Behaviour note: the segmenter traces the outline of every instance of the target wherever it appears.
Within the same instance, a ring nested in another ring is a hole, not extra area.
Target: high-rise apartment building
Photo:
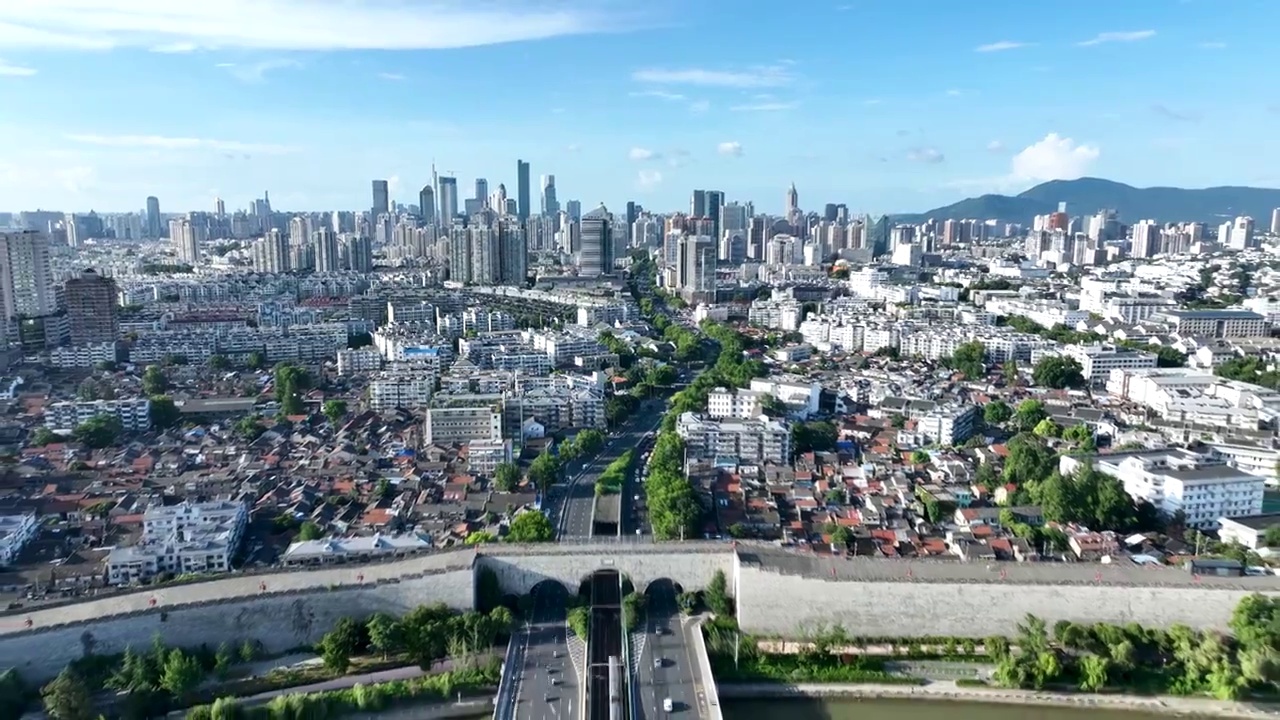
[[[372,180],[372,197],[371,216],[375,219],[381,215],[390,213],[390,207],[389,188],[387,180]]]
[[[1241,250],[1256,248],[1258,244],[1254,234],[1255,228],[1254,218],[1246,216],[1240,216],[1235,219],[1233,226],[1231,230],[1229,247]]]
[[[594,277],[613,272],[613,255],[612,220],[605,206],[601,206],[583,216],[580,224],[579,276]]]
[[[199,264],[200,254],[200,247],[206,239],[206,229],[204,225],[193,221],[189,217],[185,218],[175,218],[169,222],[169,235],[175,251],[180,262],[194,267]]]
[[[346,253],[347,269],[356,272],[371,272],[373,268],[373,261],[372,244],[370,238],[352,235],[346,238],[345,247]]]
[[[439,221],[447,227],[451,225],[459,212],[457,182],[455,177],[441,176],[438,180],[439,190],[440,216]]]
[[[159,239],[163,237],[163,231],[158,198],[151,196],[146,199],[146,217],[147,237],[151,239]]]
[[[314,248],[315,266],[315,272],[336,272],[342,268],[339,253],[339,247],[336,234],[330,229],[325,228],[316,231],[312,237],[312,244]]]
[[[118,289],[113,279],[101,275],[92,269],[85,269],[78,277],[66,281],[64,297],[67,313],[70,341],[72,345],[82,345],[113,342],[119,338]]]
[[[3,309],[6,319],[22,316],[36,317],[50,315],[56,308],[47,234],[38,232],[24,231],[13,233],[0,233],[0,297],[3,301]]]
[[[1131,255],[1135,258],[1150,258],[1161,252],[1160,231],[1159,225],[1153,220],[1141,220],[1133,226],[1132,232]]]
[[[530,164],[522,160],[517,160],[517,217],[523,223],[529,219],[531,212]]]
[[[1280,208],[1275,208],[1272,213],[1270,227],[1270,233],[1273,235],[1280,236]]]
[[[253,266],[257,272],[274,274],[287,272],[292,268],[289,243],[288,239],[281,231],[273,229],[266,233],[264,237],[254,243],[252,252]]]
[[[489,192],[487,179],[478,177],[475,181],[475,193],[474,198],[482,208],[487,206],[489,202]]]

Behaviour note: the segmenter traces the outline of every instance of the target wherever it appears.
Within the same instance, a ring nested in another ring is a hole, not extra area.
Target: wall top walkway
[[[1023,585],[1104,585],[1225,589],[1280,592],[1280,576],[1236,577],[1201,576],[1177,567],[1139,565],[1123,559],[1108,564],[1092,563],[1030,562],[1026,563],[862,558],[847,558],[807,554],[757,546],[739,546],[738,558],[742,565],[780,574],[837,581],[860,582],[1005,583]]]

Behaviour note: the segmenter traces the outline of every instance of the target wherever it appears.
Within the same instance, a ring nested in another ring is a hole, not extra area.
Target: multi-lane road
[[[638,665],[635,676],[639,700],[639,717],[633,720],[659,720],[670,715],[677,715],[683,718],[696,718],[707,717],[706,698],[694,652],[691,633],[701,632],[696,623],[679,612],[674,585],[665,582],[650,589],[647,595],[646,619],[643,628],[644,632],[638,650]],[[667,698],[672,701],[672,713],[664,712],[664,702]]]
[[[516,673],[511,682],[503,684],[494,717],[524,720],[574,720],[581,715],[580,680],[569,656],[566,616],[566,595],[557,588],[535,594],[533,610],[529,620],[514,637],[503,672]]]
[[[582,464],[577,462],[570,463],[566,471],[567,480],[551,489],[548,502],[559,540],[586,540],[592,537],[595,494],[594,485],[607,466],[628,450],[636,448],[645,435],[656,430],[661,423],[663,399],[650,399],[641,403],[634,414],[614,433],[607,438],[604,447],[598,455]],[[626,525],[631,503],[629,496],[623,496],[622,501],[622,522]]]

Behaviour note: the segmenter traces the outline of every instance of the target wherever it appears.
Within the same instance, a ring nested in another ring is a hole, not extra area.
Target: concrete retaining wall
[[[743,565],[737,569],[738,617],[744,631],[757,634],[797,637],[838,623],[852,636],[887,637],[959,636],[976,638],[1012,634],[1014,624],[1029,613],[1043,618],[1051,626],[1058,621],[1128,623],[1163,628],[1179,623],[1202,629],[1226,629],[1235,605],[1252,590],[1211,587],[1151,587],[1116,585],[1070,585],[828,580],[787,575]]]
[[[220,642],[241,643],[248,639],[260,641],[268,652],[278,652],[316,641],[342,617],[366,617],[378,611],[401,615],[421,605],[442,602],[460,611],[473,607],[473,570],[465,569],[409,578],[401,581],[245,597],[175,607],[166,607],[14,633],[0,637],[0,667],[17,667],[24,677],[37,682],[56,674],[68,663],[88,653],[106,654],[122,652],[129,645],[139,648],[149,645],[157,633],[168,646],[217,646]]]

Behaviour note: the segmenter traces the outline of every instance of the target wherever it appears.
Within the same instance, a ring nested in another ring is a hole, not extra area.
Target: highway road
[[[659,720],[670,715],[685,718],[708,718],[705,693],[695,657],[692,633],[700,632],[697,622],[679,613],[674,585],[664,583],[653,588],[648,592],[645,628],[636,676],[639,690],[639,720]],[[663,711],[663,700],[669,697],[673,703],[673,712],[669,714]]]
[[[593,509],[595,496],[594,485],[607,466],[629,449],[635,448],[646,434],[657,429],[661,423],[664,399],[654,398],[643,402],[634,414],[614,433],[607,438],[605,445],[599,454],[584,464],[572,463],[568,469],[568,480],[553,488],[549,500],[552,507],[552,518],[560,540],[583,540],[591,538]],[[628,516],[631,503],[630,497],[623,497],[623,522]]]
[[[497,699],[496,717],[509,720],[574,720],[575,702],[580,696],[580,682],[569,656],[567,641],[566,610],[567,598],[563,592],[538,592],[530,620],[517,635],[504,671],[519,673],[515,681],[508,686],[509,690]],[[581,714],[579,701],[577,713]]]

